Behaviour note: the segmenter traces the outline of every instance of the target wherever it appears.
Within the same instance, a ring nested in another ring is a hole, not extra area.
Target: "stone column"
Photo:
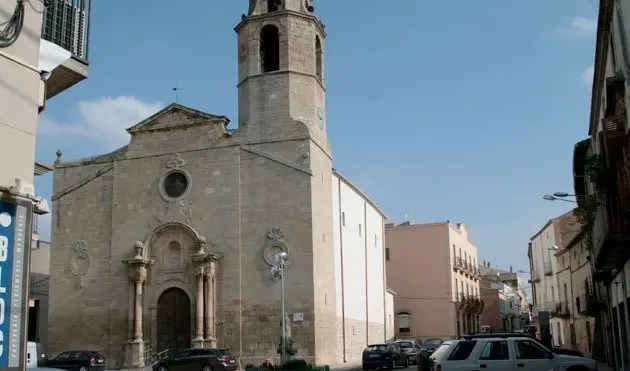
[[[215,285],[215,264],[213,261],[210,266],[210,272],[206,275],[205,298],[205,314],[206,318],[205,325],[205,346],[209,348],[216,348],[215,323]]]
[[[134,338],[134,342],[142,342],[143,334],[143,320],[142,316],[143,308],[142,304],[143,284],[143,280],[137,279],[135,283],[135,317]]]
[[[131,267],[132,271],[134,292],[134,303],[133,340],[126,345],[126,356],[125,365],[129,368],[143,368],[145,363],[144,357],[143,324],[143,286],[147,276],[147,269],[145,264],[138,264]]]
[[[135,284],[134,286],[135,281],[132,275],[129,276],[128,293],[128,334],[127,336],[128,342],[132,342],[134,337],[134,326],[135,313],[134,315],[135,309]]]
[[[193,341],[193,347],[198,348],[202,348],[204,340],[203,337],[204,302],[204,273],[199,271],[196,275],[196,286],[197,290],[196,299],[196,323],[196,335]]]

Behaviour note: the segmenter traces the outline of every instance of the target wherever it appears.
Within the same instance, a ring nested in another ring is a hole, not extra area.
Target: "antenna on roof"
[[[175,92],[175,103],[178,103],[179,101],[179,92],[184,90],[182,89],[184,88],[180,88],[174,87],[173,86],[172,91]]]

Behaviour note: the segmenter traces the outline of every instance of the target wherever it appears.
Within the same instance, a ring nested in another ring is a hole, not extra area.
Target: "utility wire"
[[[25,0],[16,0],[16,6],[12,15],[7,22],[3,24],[4,28],[0,29],[0,48],[4,48],[8,47],[14,43],[18,39],[23,27],[24,21],[25,8],[24,3]]]

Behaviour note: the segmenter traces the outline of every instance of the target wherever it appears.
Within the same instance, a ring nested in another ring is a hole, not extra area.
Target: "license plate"
[[[103,360],[99,360],[96,362],[100,363],[103,363]]]
[[[379,355],[373,354],[369,356],[372,358],[378,358],[381,356]]]
[[[234,364],[235,363],[235,359],[234,361],[233,359],[229,361],[230,364]]]

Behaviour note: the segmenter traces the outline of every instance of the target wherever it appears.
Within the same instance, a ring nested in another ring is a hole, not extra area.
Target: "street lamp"
[[[281,342],[281,364],[284,364],[286,360],[286,324],[285,303],[284,274],[285,264],[288,259],[288,254],[285,252],[280,252],[275,255],[275,263],[271,269],[272,278],[275,280],[280,280],[281,284],[281,325],[282,329]]]
[[[552,195],[553,194],[547,194],[542,197],[545,200],[549,201],[553,201],[558,200],[573,203],[577,203],[577,201],[563,198],[561,197],[565,197],[572,196],[565,193],[564,193],[557,192]],[[558,196],[560,195],[564,195],[566,194],[568,196]]]

